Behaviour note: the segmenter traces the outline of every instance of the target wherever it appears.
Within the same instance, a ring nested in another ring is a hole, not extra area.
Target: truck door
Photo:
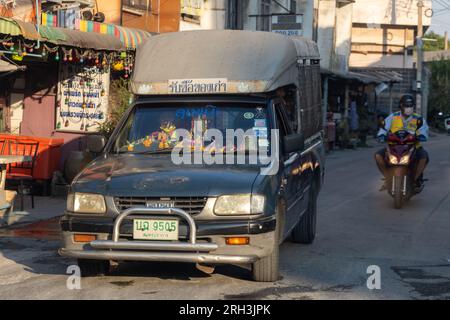
[[[280,143],[281,147],[280,154],[281,163],[283,164],[282,183],[283,192],[286,203],[286,209],[285,234],[291,230],[295,226],[304,210],[304,179],[302,169],[302,160],[301,151],[292,153],[288,155],[284,154],[283,147],[283,137],[294,133],[289,123],[281,101],[275,101],[274,106],[276,111],[277,127],[279,129]]]

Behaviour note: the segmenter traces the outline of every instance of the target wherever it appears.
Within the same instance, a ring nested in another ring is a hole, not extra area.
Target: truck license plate
[[[134,219],[133,224],[133,238],[137,240],[150,240],[167,241],[178,240],[179,234],[179,221],[177,220],[146,219]]]

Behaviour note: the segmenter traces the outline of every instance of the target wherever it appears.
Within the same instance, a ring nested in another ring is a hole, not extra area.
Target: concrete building
[[[174,32],[179,30],[180,14],[180,0],[168,0],[164,1],[158,0],[101,0],[104,4],[108,3],[108,6],[118,6],[119,13],[121,12],[121,25],[125,27],[134,28],[156,33]],[[122,4],[122,12],[120,9],[120,4]]]
[[[181,18],[180,30],[217,29],[239,29],[261,31],[273,31],[284,32],[309,38],[313,38],[314,3],[318,0],[280,0],[276,1],[268,0],[212,0],[208,1],[200,0],[182,0],[181,11]]]
[[[317,42],[321,52],[323,68],[344,73],[348,71],[348,64],[350,56],[352,23],[353,0],[279,0],[275,1],[269,0],[183,0],[181,7],[181,17],[180,30],[219,29],[240,29],[260,31],[269,31],[309,38]]]
[[[419,18],[418,0],[360,0],[355,2],[353,9],[352,42],[350,59],[349,63],[351,71],[356,72],[395,72],[402,75],[404,80],[378,95],[377,100],[378,108],[383,112],[387,113],[394,109],[403,93],[414,93],[416,77],[416,62],[415,49]],[[431,25],[432,5],[432,0],[424,0],[422,20],[424,33]]]
[[[350,67],[371,67],[394,68],[414,68],[413,46],[415,45],[415,37],[417,36],[418,16],[418,9],[417,5],[418,1],[408,0],[363,0],[365,1],[355,1],[353,13],[352,44],[352,49],[350,61]],[[423,25],[425,31],[431,24],[431,0],[424,1],[423,16]]]
[[[349,0],[319,0],[314,2],[317,13],[317,41],[321,55],[321,66],[325,69],[336,72],[344,73],[348,72],[351,43],[353,1]]]

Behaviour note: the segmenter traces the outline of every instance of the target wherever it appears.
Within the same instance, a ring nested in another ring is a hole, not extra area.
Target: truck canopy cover
[[[297,60],[302,59],[320,60],[318,48],[314,42],[300,37],[290,37],[268,32],[260,32],[227,30],[215,31],[194,31],[171,33],[151,37],[138,47],[135,67],[131,85],[133,93],[139,95],[168,94],[256,93],[272,91],[283,86],[292,84],[297,85],[298,77]]]

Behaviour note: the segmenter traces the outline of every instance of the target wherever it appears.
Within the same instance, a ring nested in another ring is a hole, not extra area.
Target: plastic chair
[[[20,197],[21,205],[21,212],[24,208],[24,203],[25,187],[26,185],[33,189],[33,173],[38,150],[39,142],[7,140],[2,147],[2,154],[6,154],[16,156],[30,156],[32,161],[12,163],[9,167],[6,179],[18,183],[17,188],[17,192]],[[34,210],[34,195],[32,189],[30,193],[31,199],[32,207]]]

